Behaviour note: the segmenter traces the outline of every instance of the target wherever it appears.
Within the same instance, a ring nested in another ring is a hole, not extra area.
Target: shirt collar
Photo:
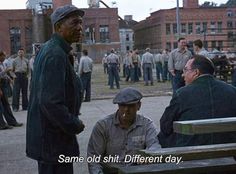
[[[143,121],[142,123],[140,116],[141,117],[138,113],[136,116],[136,120],[135,121],[130,127],[142,126],[143,125]],[[113,114],[113,121],[114,125],[119,126],[120,122],[120,121],[117,114],[118,110],[117,109],[116,113]]]

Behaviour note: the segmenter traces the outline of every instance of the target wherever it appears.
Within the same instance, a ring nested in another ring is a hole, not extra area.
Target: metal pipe
[[[180,38],[180,20],[179,7],[179,0],[177,0],[176,14],[176,16],[177,28],[178,38]]]

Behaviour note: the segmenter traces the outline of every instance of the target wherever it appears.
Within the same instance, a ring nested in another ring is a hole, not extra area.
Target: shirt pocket
[[[144,149],[145,147],[145,136],[143,135],[139,136],[135,136],[131,137],[131,145],[132,145],[134,149]]]

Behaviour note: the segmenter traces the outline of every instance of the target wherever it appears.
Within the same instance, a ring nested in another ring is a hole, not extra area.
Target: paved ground
[[[14,113],[18,121],[24,123],[24,126],[19,128],[15,128],[11,130],[0,130],[0,174],[37,174],[37,164],[35,161],[30,159],[25,156],[25,141],[26,111],[19,111],[21,112]],[[86,150],[89,137],[93,127],[97,120],[115,111],[117,106],[112,104],[111,98],[106,100],[94,100],[89,103],[83,103],[82,108],[82,113],[81,118],[84,122],[86,126],[85,131],[78,136],[80,146],[81,156],[86,157]],[[145,97],[142,101],[142,107],[140,113],[152,118],[159,128],[159,120],[165,108],[169,103],[171,96],[164,96],[162,97]],[[87,163],[76,163],[74,166],[74,174],[87,174]]]

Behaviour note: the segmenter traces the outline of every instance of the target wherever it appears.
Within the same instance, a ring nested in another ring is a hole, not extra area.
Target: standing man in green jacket
[[[55,32],[50,40],[44,44],[37,56],[34,63],[34,72],[32,80],[30,100],[29,104],[27,121],[26,142],[26,150],[27,156],[38,161],[38,166],[39,174],[73,174],[73,163],[59,163],[59,156],[63,155],[67,157],[79,156],[79,147],[77,142],[76,135],[83,131],[84,125],[82,121],[78,118],[79,110],[79,85],[71,62],[69,59],[69,52],[73,49],[70,45],[74,42],[80,41],[82,37],[82,17],[85,12],[72,5],[66,5],[55,10],[51,15],[51,19]]]

